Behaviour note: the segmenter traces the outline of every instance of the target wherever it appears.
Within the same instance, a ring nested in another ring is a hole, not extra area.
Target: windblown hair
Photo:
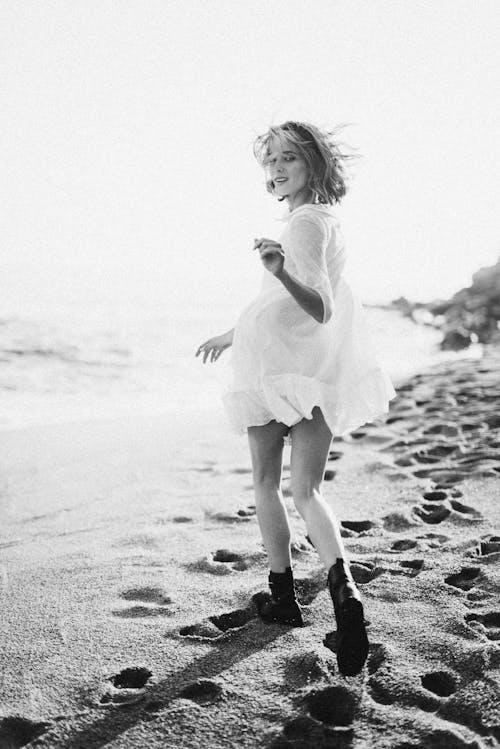
[[[315,203],[328,204],[339,203],[347,190],[348,181],[347,164],[348,160],[356,158],[357,154],[344,153],[341,148],[344,144],[339,143],[336,138],[339,130],[346,125],[340,125],[331,130],[325,131],[309,123],[293,121],[287,121],[279,126],[270,126],[266,133],[257,137],[253,145],[254,155],[261,166],[266,169],[267,159],[270,153],[270,147],[272,138],[284,139],[295,146],[307,164],[309,173],[308,186],[312,193]],[[274,181],[269,178],[266,182],[266,187],[269,193],[274,193]],[[283,201],[284,196],[277,199]]]

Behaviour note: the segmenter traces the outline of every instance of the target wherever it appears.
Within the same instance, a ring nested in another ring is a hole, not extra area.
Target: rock
[[[390,303],[405,316],[410,317],[417,323],[430,324],[421,314],[426,311],[433,316],[431,324],[443,331],[443,338],[440,345],[443,350],[459,350],[467,348],[474,341],[485,344],[500,341],[500,257],[495,265],[481,268],[473,275],[471,286],[460,289],[448,300],[438,299],[425,304],[409,302],[404,296],[394,300]],[[414,313],[418,307],[419,315]]]
[[[403,296],[391,301],[391,306],[397,309],[405,316],[412,318],[413,316],[413,304],[408,301],[404,296]]]
[[[451,350],[455,351],[467,348],[471,344],[472,340],[471,336],[464,328],[454,329],[446,331],[440,344],[441,349],[446,350]]]

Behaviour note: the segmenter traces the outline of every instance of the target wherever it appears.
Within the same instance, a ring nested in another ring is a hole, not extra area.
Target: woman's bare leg
[[[288,430],[286,425],[274,420],[264,425],[248,427],[247,431],[252,462],[256,512],[265,549],[267,553],[270,571],[281,573],[291,564],[290,547],[290,529],[287,512],[281,490],[281,484],[283,449],[283,439]]]
[[[346,552],[340,532],[339,522],[321,494],[321,486],[332,437],[332,433],[326,423],[320,408],[316,406],[312,411],[313,419],[303,419],[292,427],[291,470],[291,485],[294,502],[306,525],[308,533],[327,571],[339,556],[347,562]]]
[[[303,419],[292,427],[292,444],[291,467],[292,491],[295,503],[306,524],[310,536],[328,573],[327,582],[333,605],[337,625],[336,640],[336,653],[339,670],[343,675],[352,676],[359,673],[362,669],[369,651],[369,643],[365,627],[363,607],[360,596],[350,571],[338,521],[321,494],[321,486],[332,435],[320,409],[317,405],[312,412],[312,419]]]

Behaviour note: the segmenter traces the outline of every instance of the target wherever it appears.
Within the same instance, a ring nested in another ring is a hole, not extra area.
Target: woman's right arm
[[[235,327],[224,333],[210,339],[201,344],[197,350],[195,356],[197,356],[203,351],[203,362],[205,363],[208,356],[210,355],[212,361],[216,361],[224,350],[232,345],[233,341]]]

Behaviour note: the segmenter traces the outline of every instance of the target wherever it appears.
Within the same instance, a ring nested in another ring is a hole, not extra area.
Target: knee
[[[280,488],[280,477],[277,477],[271,473],[264,471],[254,470],[253,475],[254,490],[267,494],[272,493],[277,493]]]
[[[308,507],[321,496],[318,487],[306,486],[292,486],[292,494],[294,503],[297,510],[303,517],[306,512]]]

